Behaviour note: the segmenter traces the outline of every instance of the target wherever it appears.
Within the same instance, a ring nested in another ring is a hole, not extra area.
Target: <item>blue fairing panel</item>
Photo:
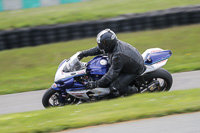
[[[109,64],[103,65],[100,64],[101,59],[102,60],[106,60],[107,62],[107,58],[106,57],[98,56],[92,59],[92,60],[88,62],[86,72],[90,74],[91,75],[105,75],[107,72],[109,68]]]
[[[52,87],[55,88],[71,88],[74,84],[74,78],[70,78],[68,79],[62,80],[55,82],[56,86],[57,87]]]
[[[66,89],[66,91],[76,91],[85,89],[85,87],[80,87],[82,88],[74,88]]]
[[[74,82],[73,86],[69,89],[65,89],[68,91],[72,91],[85,89],[85,87],[82,83]]]
[[[169,58],[172,54],[173,53],[169,50],[165,50],[165,51],[150,53],[146,55],[148,56],[146,56],[144,61],[146,65],[151,65],[164,60]]]
[[[80,88],[85,86],[83,84],[78,82],[74,82],[73,86],[71,87],[74,88]]]

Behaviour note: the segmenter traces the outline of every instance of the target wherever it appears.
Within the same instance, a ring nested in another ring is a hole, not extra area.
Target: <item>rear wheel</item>
[[[166,70],[162,68],[158,69],[155,71],[149,73],[144,77],[146,82],[147,82],[147,84],[155,83],[155,82],[159,83],[159,88],[158,86],[157,91],[169,91],[171,87],[173,82],[172,75]]]

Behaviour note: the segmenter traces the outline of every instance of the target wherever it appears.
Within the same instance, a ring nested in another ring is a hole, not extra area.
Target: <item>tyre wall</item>
[[[200,23],[200,5],[192,6],[172,8],[171,9],[155,11],[137,14],[133,14],[123,15],[115,18],[107,19],[96,21],[81,22],[75,23],[64,24],[45,26],[41,26],[28,28],[16,29],[14,30],[0,31],[0,50],[16,48],[28,46],[35,46],[39,45],[71,40],[83,38],[96,36],[100,31],[106,28],[111,28],[115,33],[124,32],[139,31],[166,28],[174,26],[185,25],[191,24]]]

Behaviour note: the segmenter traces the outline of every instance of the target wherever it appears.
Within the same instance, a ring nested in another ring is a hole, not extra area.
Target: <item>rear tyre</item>
[[[154,81],[158,81],[160,85],[160,89],[157,91],[169,91],[172,85],[173,81],[172,75],[165,69],[161,68],[157,69],[157,70],[146,74],[144,78],[145,78],[145,82],[146,80],[148,85],[149,84]]]

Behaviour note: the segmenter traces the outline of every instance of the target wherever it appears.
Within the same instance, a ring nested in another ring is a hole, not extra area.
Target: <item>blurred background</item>
[[[115,0],[111,1],[103,0],[0,0],[0,63],[0,85],[1,83],[0,95],[28,91],[46,89],[52,84],[58,64],[64,59],[69,57],[78,51],[88,49],[96,46],[96,36],[102,29],[109,28],[117,33],[118,38],[129,43],[138,49],[142,53],[149,48],[158,47],[164,49],[168,49],[172,50],[173,54],[165,68],[171,72],[180,72],[200,69],[200,55],[199,51],[200,47],[200,2],[197,0],[181,0],[177,1],[171,0],[155,0],[151,1],[147,0]],[[83,60],[88,61],[90,57]]]
[[[0,11],[12,10],[23,9],[32,8],[39,7],[50,6],[69,3],[74,3],[83,1],[87,1],[85,0],[1,0],[0,3]]]
[[[200,0],[0,0],[0,99],[1,112],[5,115],[0,115],[0,132],[44,132],[57,131],[77,127],[87,126],[93,124],[112,123],[118,121],[128,120],[149,117],[162,116],[171,114],[195,111],[199,111],[199,89],[192,91],[161,93],[157,95],[146,94],[142,95],[135,95],[132,97],[122,98],[101,102],[87,104],[83,104],[79,106],[69,106],[30,112],[23,112],[40,109],[43,109],[41,101],[42,97],[44,91],[35,91],[38,90],[44,90],[50,87],[54,81],[54,76],[58,66],[62,60],[67,59],[77,52],[97,46],[96,39],[96,35],[105,28],[109,28],[117,34],[118,39],[127,42],[135,47],[142,53],[147,49],[152,48],[170,49],[173,53],[164,68],[173,73],[191,71],[198,75],[195,70],[200,70]],[[189,120],[190,124],[184,128],[192,129],[194,123]],[[93,57],[87,57],[82,61],[88,61]],[[182,75],[174,78],[181,78]],[[182,86],[186,85],[181,81]],[[15,114],[8,114],[10,111]],[[23,113],[14,113],[18,111]]]

